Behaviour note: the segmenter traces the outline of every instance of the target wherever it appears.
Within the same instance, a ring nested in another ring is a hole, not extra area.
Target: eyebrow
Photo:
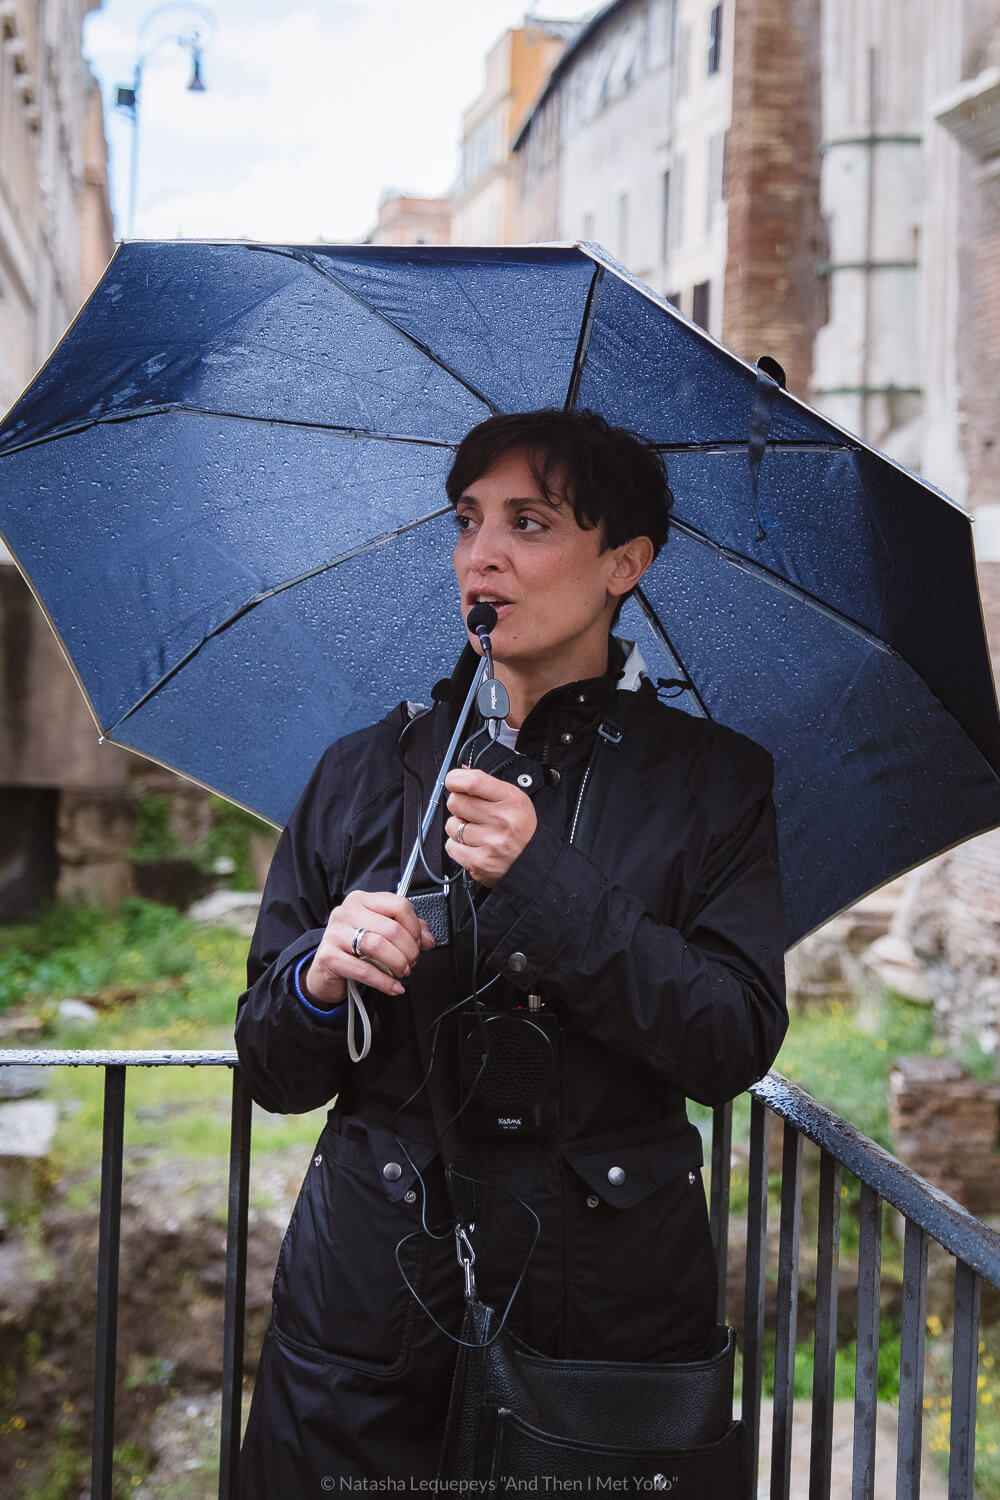
[[[506,499],[503,503],[506,508],[513,508],[524,505],[542,505],[554,511],[560,511],[564,502],[550,500],[541,496],[521,497],[523,498],[514,497]],[[480,505],[478,498],[467,493],[459,497],[455,504],[461,504]]]

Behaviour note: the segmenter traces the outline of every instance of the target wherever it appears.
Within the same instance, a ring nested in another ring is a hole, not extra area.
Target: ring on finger
[[[360,943],[367,929],[364,927],[360,927],[355,930],[352,940],[351,946],[355,957],[362,959],[365,957],[360,950]]]
[[[461,844],[465,844],[464,836],[464,832],[467,826],[467,821],[462,821],[457,830],[455,836],[455,841]]]

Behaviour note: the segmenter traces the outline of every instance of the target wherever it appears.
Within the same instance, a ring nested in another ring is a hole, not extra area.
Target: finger
[[[445,852],[452,861],[471,872],[471,864],[474,857],[474,850],[463,844],[458,843],[455,839],[448,837],[445,843]]]
[[[463,769],[452,769],[445,778],[445,785],[449,790],[479,797],[492,801],[504,800],[511,790],[510,786],[499,779],[479,770]]]
[[[469,847],[474,847],[476,843],[476,825],[458,817],[451,817],[446,820],[445,831],[448,837],[460,846]],[[460,840],[458,835],[461,830],[462,836]]]
[[[360,928],[364,928],[366,936],[362,941],[362,947],[368,952],[375,951],[374,944],[368,941],[368,934],[378,935],[396,947],[405,958],[406,963],[412,965],[420,954],[419,933],[419,919],[414,915],[417,926],[415,935],[399,922],[376,911],[364,910],[351,915],[350,919],[344,922],[339,934],[342,939],[341,945],[344,949],[353,951],[352,946],[354,934]]]
[[[425,951],[436,946],[436,941],[429,927],[425,922],[421,921],[421,948]]]
[[[484,821],[491,816],[491,810],[496,804],[468,794],[456,793],[449,794],[446,803],[448,810],[457,820]]]
[[[369,963],[342,952],[337,952],[335,965],[331,964],[328,970],[331,976],[354,980],[357,984],[376,989],[385,994],[398,995],[404,992],[405,986],[392,975],[386,975]],[[322,961],[318,953],[313,960],[312,967],[321,967]]]
[[[408,977],[413,964],[419,955],[419,945],[414,944],[412,957],[394,942],[372,928],[366,928],[359,942],[357,953],[361,959],[375,962],[389,969],[394,976],[401,979]],[[353,947],[349,939],[348,947],[354,957]]]
[[[390,892],[378,892],[374,893],[362,893],[362,904],[367,912],[378,913],[392,919],[405,928],[415,942],[419,941],[420,920],[408,899]],[[358,925],[368,925],[359,921]]]

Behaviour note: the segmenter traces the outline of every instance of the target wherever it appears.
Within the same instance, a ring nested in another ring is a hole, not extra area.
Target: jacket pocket
[[[346,1131],[341,1120],[341,1134],[332,1122],[323,1130],[302,1186],[278,1258],[273,1290],[275,1331],[307,1355],[387,1375],[401,1371],[408,1358],[423,1280],[428,1241],[421,1229],[419,1173],[429,1165],[438,1148],[432,1142],[401,1140],[386,1161],[357,1121]]]
[[[682,1360],[702,1356],[715,1325],[716,1271],[705,1196],[700,1172],[703,1156],[700,1134],[693,1128],[680,1134],[658,1139],[564,1150],[566,1202],[568,1307],[564,1357],[621,1360]]]

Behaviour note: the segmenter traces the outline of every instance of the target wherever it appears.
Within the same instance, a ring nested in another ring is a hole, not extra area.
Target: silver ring
[[[455,835],[455,841],[464,845],[464,832],[467,825],[467,821],[462,821]]]
[[[354,933],[352,941],[352,951],[357,958],[363,959],[364,955],[360,951],[360,943],[367,929],[363,927],[359,927]]]

